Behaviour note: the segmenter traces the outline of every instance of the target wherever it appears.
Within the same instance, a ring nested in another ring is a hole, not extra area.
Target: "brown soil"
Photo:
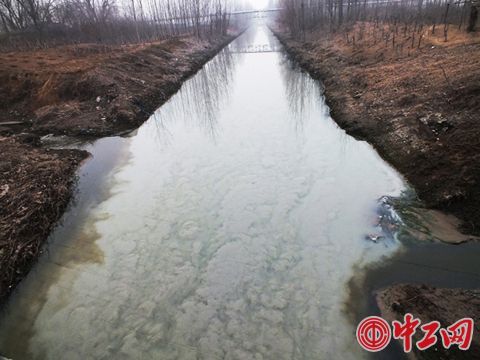
[[[143,45],[113,46],[86,45],[68,46],[42,51],[0,54],[0,133],[9,134],[21,131],[43,135],[47,134],[100,137],[134,129],[149,117],[153,111],[179,89],[183,81],[199,69],[205,62],[219,51],[232,37],[226,37],[212,41],[201,41],[191,38],[181,38]],[[18,121],[23,124],[1,126],[1,122],[11,122]]]
[[[40,146],[39,135],[49,134],[87,137],[92,138],[121,133],[138,127],[157,108],[179,89],[182,83],[199,69],[234,37],[229,36],[210,41],[201,41],[191,38],[178,38],[150,44],[108,47],[89,44],[61,47],[42,51],[0,54],[0,182],[0,305],[16,284],[23,278],[39,255],[46,239],[67,206],[72,194],[76,170],[79,164],[88,154],[82,151],[70,150],[50,150]]]
[[[467,34],[457,31],[453,25],[449,31],[449,41],[443,42],[443,32],[437,31],[438,35],[431,35],[431,29],[426,29],[419,49],[417,41],[412,49],[409,37],[397,36],[397,44],[402,43],[401,47],[392,48],[390,43],[375,40],[373,24],[358,24],[349,34],[349,43],[344,32],[326,36],[319,33],[308,33],[305,41],[294,40],[284,32],[276,32],[279,38],[296,61],[314,77],[323,81],[327,100],[332,112],[332,116],[348,133],[372,143],[383,157],[400,171],[415,188],[419,196],[428,207],[448,212],[463,220],[462,231],[480,235],[480,213],[477,208],[480,201],[480,34]],[[363,27],[363,38],[359,41],[359,27]],[[356,34],[356,43],[352,43],[353,34]]]
[[[33,261],[37,258],[41,251],[41,247],[54,225],[60,218],[70,199],[75,178],[74,174],[80,162],[88,156],[87,152],[67,150],[50,150],[37,147],[21,142],[17,139],[4,137],[0,137],[0,152],[2,156],[0,162],[0,302],[10,292],[15,284],[19,282],[28,271]]]
[[[468,351],[460,351],[455,345],[449,350],[444,349],[440,342],[428,350],[421,352],[414,347],[414,352],[412,358],[425,359],[480,359],[480,338],[478,334],[480,330],[480,290],[442,289],[424,286],[410,285],[395,285],[377,293],[376,298],[383,318],[390,322],[394,320],[403,321],[404,313],[410,313],[421,320],[423,324],[436,320],[440,322],[442,327],[446,327],[465,317],[470,317],[474,320],[475,326],[472,344]],[[414,341],[420,340],[424,333],[419,330],[414,337]]]

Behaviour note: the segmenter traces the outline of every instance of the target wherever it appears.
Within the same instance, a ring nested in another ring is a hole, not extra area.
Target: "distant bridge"
[[[232,16],[248,14],[256,14],[267,13],[278,12],[284,9],[282,8],[271,8],[273,9],[251,10],[234,11],[232,12],[226,13],[226,15]],[[171,18],[161,19],[160,22],[165,22],[174,20],[178,20],[193,19],[196,17],[190,16],[192,17],[175,17]],[[217,13],[212,13],[212,14],[200,16],[201,19],[205,19],[214,17],[220,15]]]
[[[234,46],[229,48],[229,52],[232,53],[272,53],[281,52],[281,46],[277,46],[268,44],[264,44],[260,45],[250,45],[245,47],[239,48],[234,47]]]
[[[226,14],[231,15],[238,15],[247,14],[264,13],[277,12],[283,10],[283,8],[274,8],[270,9],[252,10],[235,11]]]

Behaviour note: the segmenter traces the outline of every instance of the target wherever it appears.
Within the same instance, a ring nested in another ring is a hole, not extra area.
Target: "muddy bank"
[[[12,138],[0,137],[0,152],[2,156],[0,164],[0,304],[13,288],[25,275],[41,252],[43,244],[55,224],[61,217],[70,199],[74,182],[76,170],[81,161],[88,156],[87,152],[66,150],[52,150],[44,149],[22,142],[18,139]]]
[[[295,40],[284,32],[275,32],[287,50],[298,63],[315,78],[321,79],[325,86],[326,97],[334,118],[348,133],[372,143],[382,156],[402,173],[415,188],[419,196],[428,207],[448,212],[463,220],[462,229],[466,233],[480,234],[480,213],[478,207],[480,194],[480,36],[454,33],[448,43],[439,40],[440,34],[426,36],[420,48],[407,49],[400,54],[386,47],[382,41],[374,46],[367,26],[363,42],[348,43],[343,33],[326,37],[320,33],[308,33],[305,41]]]
[[[426,351],[419,351],[414,347],[414,358],[423,359],[445,359],[449,358],[462,359],[480,359],[480,340],[478,336],[480,319],[480,290],[446,289],[417,285],[396,285],[378,292],[376,298],[382,317],[390,322],[394,320],[403,321],[404,313],[410,313],[421,320],[423,324],[432,321],[439,321],[442,327],[446,327],[467,316],[472,318],[475,323],[473,340],[469,352],[461,351],[455,346],[448,350],[443,347],[440,342]],[[424,332],[418,331],[414,337],[414,343],[422,338]]]
[[[172,39],[153,44],[109,47],[88,44],[31,52],[0,54],[0,152],[2,156],[0,164],[0,303],[4,301],[13,288],[26,274],[40,254],[42,246],[53,228],[62,215],[72,195],[75,181],[75,172],[81,161],[88,156],[87,152],[72,150],[51,150],[41,146],[40,136],[48,134],[95,138],[122,133],[136,128],[181,87],[183,81],[192,75],[235,37],[229,36],[210,41],[201,41],[191,38]]]

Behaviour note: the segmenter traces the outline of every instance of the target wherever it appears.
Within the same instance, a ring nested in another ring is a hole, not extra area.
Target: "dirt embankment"
[[[231,40],[231,36],[209,42],[188,38],[173,39],[151,44],[142,45],[110,46],[89,45],[69,46],[30,53],[12,53],[0,54],[0,134],[9,134],[21,131],[43,135],[47,134],[97,137],[110,135],[134,129],[149,117],[153,111],[179,89],[184,80],[189,77]],[[13,122],[20,123],[2,126],[1,122]]]
[[[419,48],[416,41],[412,49],[410,39],[397,36],[397,44],[403,40],[400,53],[398,46],[393,50],[390,44],[372,38],[372,24],[365,24],[363,28],[363,38],[353,44],[351,32],[348,40],[343,32],[328,36],[317,33],[307,34],[306,41],[299,41],[280,31],[277,35],[288,51],[298,63],[314,77],[324,82],[327,101],[332,111],[333,118],[349,133],[373,144],[382,156],[402,173],[415,188],[419,196],[429,207],[448,212],[463,220],[462,228],[466,233],[480,234],[480,212],[477,207],[480,202],[480,33],[468,34],[459,32],[452,26],[449,33],[449,41],[444,42],[439,30],[436,35],[427,30]]]
[[[75,172],[80,162],[88,156],[86,152],[71,150],[50,150],[40,146],[39,136],[47,134],[95,137],[117,134],[137,128],[157,108],[179,89],[184,80],[196,72],[234,37],[225,37],[210,42],[187,38],[169,40],[152,44],[107,47],[95,45],[70,46],[27,53],[14,53],[0,54],[0,170],[0,304],[28,271],[38,256],[46,239],[65,209],[71,197],[75,179]]]
[[[425,351],[419,351],[414,345],[412,358],[425,359],[480,359],[480,339],[478,335],[480,330],[480,290],[443,289],[414,285],[396,285],[379,292],[376,297],[383,317],[390,322],[396,320],[403,322],[404,313],[411,313],[415,318],[419,318],[423,324],[433,321],[439,321],[444,329],[466,316],[474,320],[473,340],[469,351],[460,351],[455,344],[448,351],[443,347],[440,338],[435,346]],[[414,344],[423,337],[423,332],[418,329],[414,337]]]
[[[15,284],[19,282],[28,271],[34,259],[40,254],[42,245],[55,224],[60,218],[70,199],[75,172],[80,162],[88,156],[86,152],[66,150],[51,150],[39,148],[33,145],[23,143],[14,138],[0,137],[0,151],[2,155],[0,162],[0,301],[9,293]]]

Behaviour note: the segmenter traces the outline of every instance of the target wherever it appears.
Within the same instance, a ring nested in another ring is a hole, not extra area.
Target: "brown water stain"
[[[59,245],[51,247],[31,273],[18,288],[23,291],[20,297],[16,291],[12,296],[10,303],[15,305],[6,307],[3,321],[12,324],[6,334],[1,334],[2,351],[6,354],[14,354],[18,359],[36,358],[43,359],[44,355],[36,353],[36,356],[29,352],[28,342],[35,334],[35,324],[37,317],[42,310],[49,297],[49,292],[52,286],[59,283],[62,276],[70,276],[70,281],[63,281],[62,284],[68,284],[68,288],[62,285],[60,294],[61,298],[56,299],[60,309],[68,304],[72,286],[80,273],[76,270],[85,265],[104,264],[104,253],[95,242],[101,237],[96,230],[93,222],[76,235],[74,235],[68,245]]]
[[[434,240],[452,244],[458,244],[474,240],[479,241],[480,237],[462,233],[460,229],[462,224],[461,220],[450,214],[446,214],[437,210],[421,208],[410,208],[409,213],[414,221],[419,223],[421,227],[414,228],[410,228],[407,230],[410,235],[417,240],[424,241]]]

